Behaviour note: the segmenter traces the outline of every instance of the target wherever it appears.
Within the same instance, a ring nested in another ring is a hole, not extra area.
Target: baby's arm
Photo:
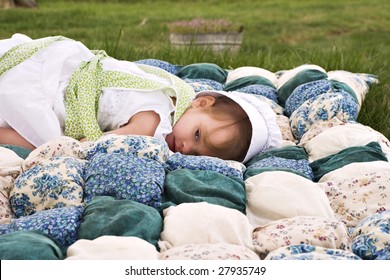
[[[11,128],[0,128],[0,144],[6,144],[18,146],[30,149],[36,148],[23,137],[13,129]]]
[[[131,117],[128,123],[117,129],[108,132],[110,133],[122,135],[131,135],[129,134],[138,135],[153,136],[160,122],[160,116],[156,112],[152,111],[142,111],[137,113]]]
[[[129,122],[121,127],[114,130],[108,132],[121,135],[131,135],[129,134],[138,135],[153,136],[160,122],[160,117],[156,112],[152,111],[143,111],[139,112],[130,118]],[[12,128],[0,128],[0,144],[5,144],[14,145],[31,149],[36,148],[23,137]]]

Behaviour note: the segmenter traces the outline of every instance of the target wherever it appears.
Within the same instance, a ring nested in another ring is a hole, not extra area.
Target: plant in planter
[[[224,19],[209,19],[197,18],[189,21],[177,21],[169,23],[168,27],[170,34],[170,43],[176,46],[196,46],[209,48],[214,51],[223,51],[227,49],[234,52],[238,50],[241,44],[243,35],[243,25]]]

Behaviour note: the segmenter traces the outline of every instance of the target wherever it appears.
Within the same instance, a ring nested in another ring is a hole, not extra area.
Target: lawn
[[[232,1],[196,0],[192,1],[172,0],[153,1],[149,0],[118,0],[114,1],[94,0],[75,1],[53,0],[37,0],[39,7],[35,9],[25,9],[21,8],[0,10],[0,39],[6,38],[17,32],[25,34],[33,38],[55,35],[61,35],[80,40],[92,49],[105,49],[109,55],[122,59],[135,60],[146,58],[155,58],[182,65],[198,62],[208,62],[215,63],[225,68],[233,68],[250,65],[264,68],[273,71],[292,68],[305,63],[317,64],[327,70],[341,69],[353,72],[371,73],[379,76],[381,84],[373,87],[362,106],[358,121],[383,133],[386,137],[390,139],[390,75],[388,70],[390,53],[390,1],[384,0],[314,1],[265,0],[261,1],[249,0]],[[244,25],[244,42],[238,54],[221,53],[217,54],[192,48],[184,50],[176,50],[169,45],[167,23],[177,20],[197,18],[195,17],[231,19]]]

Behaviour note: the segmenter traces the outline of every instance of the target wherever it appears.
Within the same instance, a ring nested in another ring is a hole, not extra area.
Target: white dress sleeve
[[[172,131],[171,114],[175,110],[172,100],[165,94],[159,91],[146,92],[129,89],[121,89],[103,88],[103,92],[99,100],[98,121],[100,128],[105,131],[116,129],[126,124],[132,116],[141,111],[153,111],[160,115],[160,122],[156,130],[154,137],[156,137],[164,140],[167,134],[168,134]]]

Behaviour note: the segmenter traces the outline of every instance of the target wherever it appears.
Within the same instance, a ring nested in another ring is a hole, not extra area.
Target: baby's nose
[[[180,144],[178,150],[181,153],[187,155],[190,153],[190,145],[187,144],[189,143],[184,142]]]

